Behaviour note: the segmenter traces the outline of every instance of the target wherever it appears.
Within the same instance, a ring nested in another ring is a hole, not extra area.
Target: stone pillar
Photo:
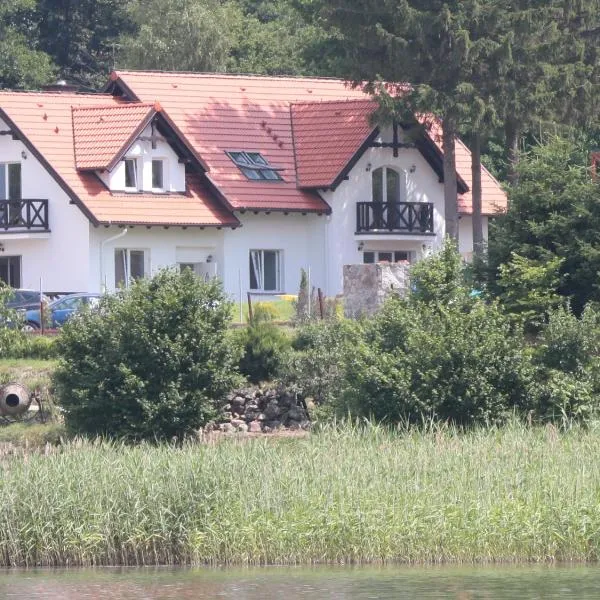
[[[409,265],[405,263],[379,263],[375,264],[367,264],[345,265],[343,269],[343,282],[344,312],[346,317],[353,318],[371,315],[378,311],[391,294],[397,294],[404,298],[409,288]]]

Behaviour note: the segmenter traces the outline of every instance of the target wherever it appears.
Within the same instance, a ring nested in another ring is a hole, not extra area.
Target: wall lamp
[[[362,242],[359,242],[358,246],[358,250],[359,252],[363,250],[364,246],[364,242],[360,241]]]
[[[213,259],[213,257],[210,253],[206,258],[206,263],[211,263]]]
[[[28,157],[28,155],[26,151],[24,149],[21,153],[21,155],[22,159],[26,160]]]

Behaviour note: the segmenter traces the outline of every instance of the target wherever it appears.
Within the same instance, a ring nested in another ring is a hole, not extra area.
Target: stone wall
[[[344,308],[345,316],[349,318],[355,318],[365,315],[370,315],[379,310],[387,298],[392,294],[405,295],[409,288],[409,265],[405,263],[379,263],[375,264],[367,264],[345,265],[343,270],[344,298]]]
[[[227,396],[226,401],[222,408],[219,420],[206,429],[220,431],[226,433],[238,432],[243,433],[269,433],[282,429],[301,430],[310,428],[310,419],[304,403],[295,395],[281,389],[264,389],[251,387],[233,392]]]

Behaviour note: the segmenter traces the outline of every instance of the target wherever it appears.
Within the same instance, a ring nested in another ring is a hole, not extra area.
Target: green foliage
[[[136,28],[135,32],[122,38],[121,63],[127,68],[181,71],[223,71],[233,42],[233,30],[241,15],[235,3],[212,0],[201,2],[194,0],[130,0],[128,7],[128,13]]]
[[[574,312],[578,315],[589,301],[600,301],[600,286],[597,281],[600,270],[600,245],[597,234],[600,229],[600,185],[592,180],[589,169],[589,149],[578,145],[575,141],[552,137],[521,157],[518,182],[510,191],[510,203],[508,213],[497,218],[490,228],[488,251],[488,264],[489,290],[500,297],[503,292],[499,279],[501,265],[509,265],[514,253],[531,264],[558,264],[558,282],[554,291],[570,301]],[[552,298],[552,290],[548,286],[552,278],[548,276],[543,284],[547,286],[541,295]]]
[[[344,384],[346,359],[352,352],[360,337],[361,324],[347,320],[332,319],[325,321],[318,321],[305,324],[300,327],[293,342],[294,352],[289,354],[281,370],[281,378],[286,386],[306,397],[312,397],[318,404],[334,407],[340,398]]]
[[[546,320],[549,311],[560,305],[563,300],[556,291],[559,283],[559,272],[563,259],[559,257],[554,256],[545,261],[534,260],[523,257],[513,252],[508,263],[500,265],[497,285],[500,290],[500,300],[507,311],[521,319],[529,331],[537,331]]]
[[[88,311],[76,316],[65,325],[57,343],[60,359],[54,378],[59,402],[65,412],[65,421],[69,431],[90,435],[118,436],[133,439],[160,439],[181,438],[197,429],[214,415],[216,402],[236,384],[236,351],[226,335],[231,307],[218,282],[201,282],[189,269],[182,273],[164,269],[151,279],[140,280],[117,296],[103,297],[98,311]]]
[[[268,303],[256,303],[253,320],[247,327],[238,330],[236,338],[242,352],[239,364],[240,372],[252,382],[257,383],[271,379],[276,375],[291,346],[289,338],[277,325],[272,322],[277,313]]]
[[[412,290],[410,296],[411,301],[422,303],[436,303],[449,304],[466,298],[467,294],[465,266],[460,255],[457,251],[455,242],[447,238],[441,250],[412,266],[410,276]]]
[[[600,397],[600,313],[596,307],[587,306],[579,319],[567,308],[559,308],[551,313],[548,324],[541,334],[535,357],[538,370],[538,383],[534,392],[537,404],[536,411],[543,418],[565,417],[570,418],[589,418],[598,412]]]
[[[463,425],[503,421],[512,411],[527,408],[528,390],[532,373],[522,334],[513,328],[510,322],[497,305],[474,301],[468,309],[465,304],[436,304],[412,303],[392,298],[369,325],[365,338],[349,358],[346,374],[348,381],[346,400],[353,414],[394,422],[402,420],[418,422],[424,417],[446,420]]]
[[[300,322],[305,321],[309,316],[309,309],[310,293],[308,281],[308,277],[306,272],[302,267],[301,271],[301,275],[297,300],[295,304],[296,312],[296,320]]]
[[[35,21],[31,16],[35,4],[35,0],[12,0],[0,3],[0,88],[34,88],[50,80],[55,70],[50,57],[38,48],[38,33]]]

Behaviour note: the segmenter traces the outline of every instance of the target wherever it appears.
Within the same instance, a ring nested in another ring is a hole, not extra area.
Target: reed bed
[[[285,438],[228,439],[214,444],[191,444],[180,447],[129,446],[102,442],[70,443],[55,453],[3,459],[0,463],[0,561],[4,566],[66,565],[233,564],[345,562],[430,562],[597,561],[600,551],[600,424],[560,432],[553,427],[529,427],[515,423],[503,428],[459,433],[445,427],[424,431],[391,431],[369,425],[332,427],[303,439]]]

